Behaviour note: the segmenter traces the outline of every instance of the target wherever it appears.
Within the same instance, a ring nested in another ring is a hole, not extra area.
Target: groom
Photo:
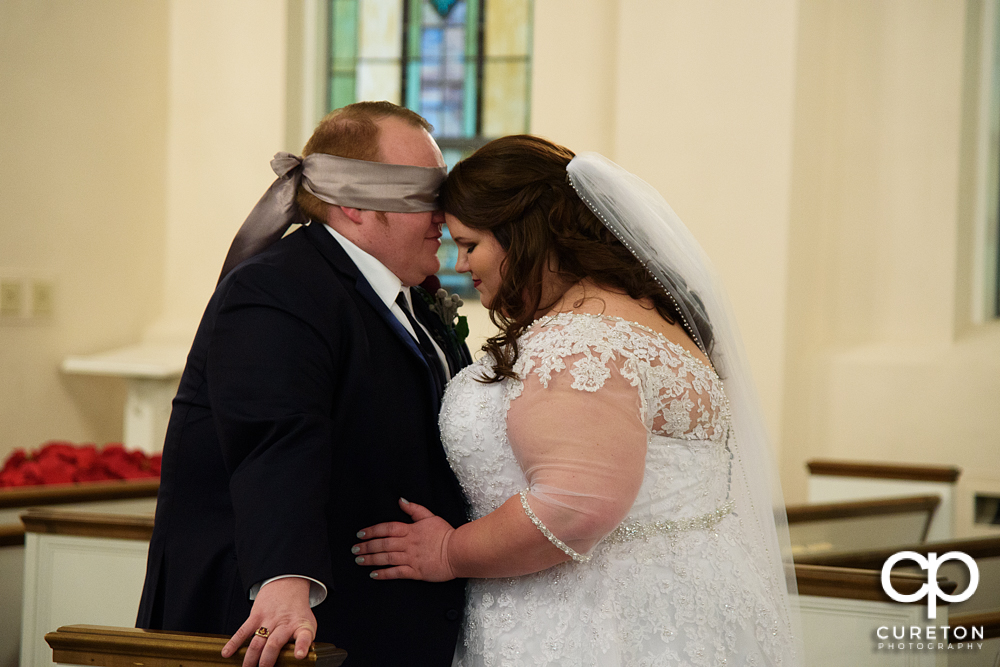
[[[374,581],[350,551],[359,528],[390,520],[408,521],[397,504],[400,496],[426,506],[454,525],[465,522],[464,498],[442,450],[436,418],[446,380],[469,362],[468,351],[412,287],[437,271],[443,215],[435,203],[445,164],[424,119],[407,109],[382,102],[354,104],[327,115],[306,145],[303,159],[285,155],[271,163],[280,176],[241,229],[199,328],[174,402],[164,449],[160,490],[137,626],[234,635],[222,654],[229,656],[250,639],[245,665],[272,665],[282,644],[294,640],[297,657],[304,657],[311,640],[330,642],[349,651],[348,666],[401,664],[450,665],[464,602],[464,582]],[[290,221],[312,221],[281,239]]]

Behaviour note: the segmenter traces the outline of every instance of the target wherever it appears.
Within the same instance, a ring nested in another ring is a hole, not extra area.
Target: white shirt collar
[[[404,289],[401,280],[377,259],[359,247],[328,225],[324,225],[345,251],[371,286],[380,299],[391,309],[401,290],[413,308],[409,298],[409,289]]]

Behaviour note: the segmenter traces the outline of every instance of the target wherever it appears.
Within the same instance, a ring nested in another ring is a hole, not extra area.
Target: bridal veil
[[[731,458],[730,499],[752,545],[774,587],[788,589],[783,621],[790,637],[800,638],[793,644],[799,659],[791,658],[786,664],[797,664],[802,655],[797,612],[791,608],[796,590],[783,498],[763,418],[739,330],[723,287],[704,251],[663,197],[649,184],[597,153],[578,154],[567,167],[570,184],[593,212],[652,274],[683,314],[681,323],[711,360],[724,385],[731,406],[732,428],[727,443]]]

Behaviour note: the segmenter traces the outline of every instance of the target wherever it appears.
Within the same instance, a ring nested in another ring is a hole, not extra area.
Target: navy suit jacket
[[[367,568],[356,565],[351,551],[358,529],[389,520],[409,521],[397,504],[399,496],[420,503],[456,526],[467,520],[462,491],[446,460],[438,432],[439,397],[428,367],[413,339],[380,300],[336,240],[317,222],[289,235],[233,270],[217,287],[197,332],[173,407],[164,447],[160,490],[144,588],[137,623],[138,627],[223,634],[234,633],[250,613],[249,588],[256,583],[283,574],[305,575],[325,583],[329,597],[314,609],[318,624],[317,641],[331,642],[349,651],[348,665],[450,665],[464,604],[464,582],[373,581]],[[443,342],[448,343],[448,332],[420,298],[413,298],[415,315]],[[455,370],[469,361],[465,345],[443,346]]]

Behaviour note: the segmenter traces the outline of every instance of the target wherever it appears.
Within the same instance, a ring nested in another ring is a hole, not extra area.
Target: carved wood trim
[[[159,485],[159,478],[120,480],[67,484],[20,487],[6,487],[0,490],[0,509],[97,501],[156,497]]]
[[[827,554],[820,553],[810,554],[795,557],[796,564],[808,564],[852,568],[880,570],[886,560],[895,553],[902,551],[913,551],[926,556],[930,552],[941,554],[951,551],[961,551],[976,559],[1000,557],[1000,535],[980,538],[968,538],[897,546],[884,548]]]
[[[133,667],[138,664],[147,667],[206,667],[220,665],[241,665],[246,649],[227,659],[221,657],[221,650],[228,640],[227,636],[190,633],[179,633],[131,628],[83,625],[70,625],[45,635],[45,640],[53,650],[53,661],[57,663],[101,667]],[[293,643],[286,645],[279,654],[276,667],[338,667],[347,656],[347,652],[330,644],[314,643],[306,659],[295,660]]]
[[[888,602],[895,602],[886,595],[881,585],[881,572],[877,570],[866,570],[814,565],[795,564],[795,571],[799,594],[827,597]],[[893,587],[901,594],[912,594],[919,590],[927,581],[927,577],[908,573],[892,573],[891,580]],[[957,587],[957,582],[939,578],[938,584],[941,589],[950,595]],[[942,600],[937,604],[942,604],[946,601]]]
[[[969,613],[950,615],[948,620],[953,632],[956,627],[965,627],[971,636],[971,627],[983,627],[983,639],[992,639],[1000,637],[1000,610],[985,612]]]
[[[0,526],[0,548],[5,547],[10,547],[23,546],[25,542],[25,532],[22,524],[5,524]]]
[[[822,459],[813,459],[806,463],[810,475],[820,475],[925,481],[955,483],[961,473],[961,467],[947,466],[906,465],[890,463],[860,462],[837,461]]]
[[[35,508],[20,516],[26,532],[89,537],[142,540],[149,541],[153,530],[153,515],[138,515],[112,514]]]
[[[940,497],[936,495],[893,498],[884,498],[816,504],[789,505],[785,508],[789,524],[837,519],[894,514],[925,512],[931,517],[940,503]]]

